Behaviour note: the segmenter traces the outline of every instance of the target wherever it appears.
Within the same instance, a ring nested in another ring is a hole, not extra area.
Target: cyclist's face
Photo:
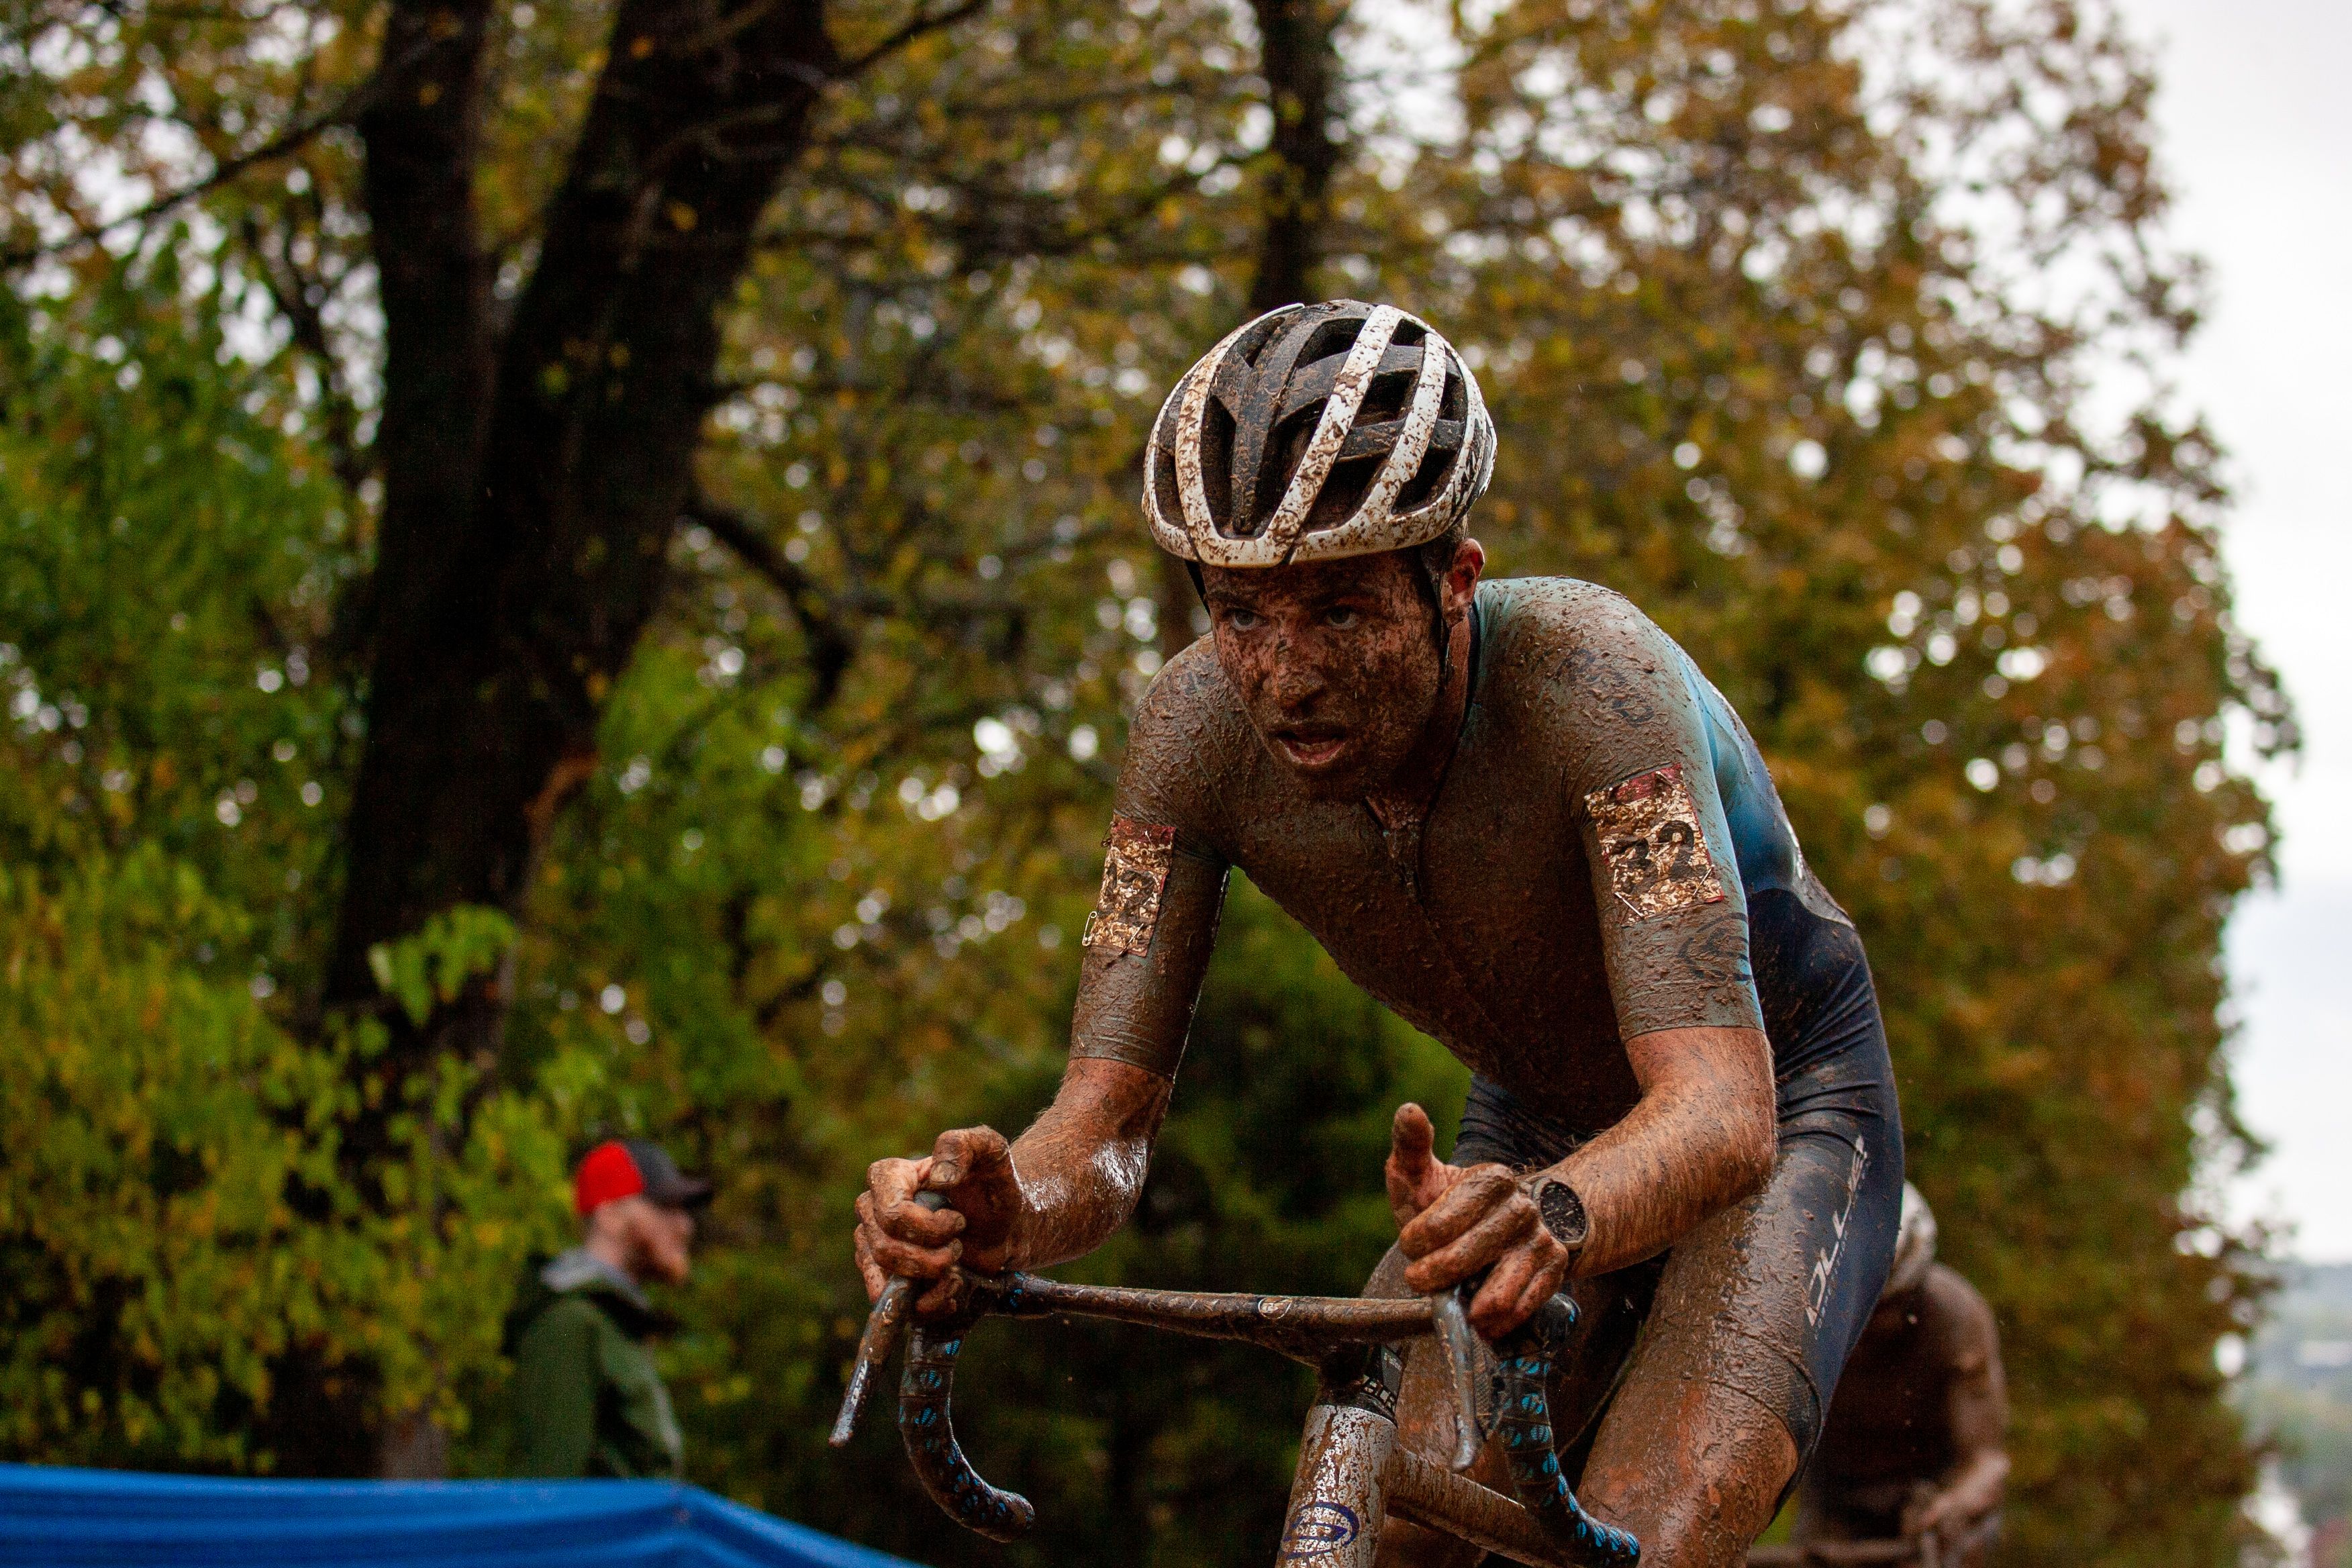
[[[1409,553],[1398,552],[1273,569],[1204,569],[1203,583],[1218,659],[1269,751],[1318,797],[1349,798],[1378,788],[1396,773],[1431,719],[1443,682],[1429,604]]]

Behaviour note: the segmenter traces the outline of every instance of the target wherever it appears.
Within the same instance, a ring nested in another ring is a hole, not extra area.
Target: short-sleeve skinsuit
[[[1620,595],[1572,579],[1523,579],[1484,584],[1475,600],[1469,700],[1453,759],[1422,824],[1390,834],[1363,802],[1310,799],[1261,742],[1205,639],[1169,662],[1141,702],[1117,795],[1101,931],[1089,926],[1072,1054],[1118,1059],[1173,1078],[1209,956],[1228,869],[1236,866],[1313,934],[1354,981],[1474,1069],[1454,1162],[1546,1166],[1625,1115],[1641,1095],[1623,1043],[1648,1031],[1691,1026],[1764,1027],[1774,1049],[1780,1154],[1766,1191],[1749,1200],[1712,1308],[1687,1313],[1676,1368],[1769,1408],[1808,1454],[1842,1366],[1878,1295],[1891,1258],[1903,1180],[1902,1138],[1891,1069],[1864,954],[1849,921],[1808,869],[1759,753],[1735,713],[1676,645]],[[1644,1320],[1675,1317],[1656,1293],[1663,1258],[1573,1284],[1584,1318],[1573,1383],[1556,1395],[1555,1423],[1588,1445]]]

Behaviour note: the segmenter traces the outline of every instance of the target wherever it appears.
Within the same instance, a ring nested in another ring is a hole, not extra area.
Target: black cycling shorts
[[[1795,1440],[1801,1465],[1816,1443],[1840,1373],[1874,1306],[1893,1259],[1904,1177],[1903,1131],[1885,1034],[1862,942],[1851,926],[1811,913],[1793,894],[1771,889],[1750,899],[1750,957],[1776,1063],[1779,1156],[1766,1189],[1742,1205],[1747,1216],[1718,1263],[1740,1262],[1727,1311],[1668,1314],[1667,1327],[1648,1321],[1671,1254],[1572,1287],[1584,1320],[1554,1400],[1555,1427],[1566,1437],[1561,1457],[1578,1468],[1642,1331],[1700,1336],[1708,1342],[1683,1347],[1676,1365],[1703,1365],[1710,1381],[1773,1411]],[[1554,1164],[1592,1134],[1530,1111],[1500,1085],[1474,1077],[1452,1160],[1456,1164],[1498,1162],[1522,1171]]]

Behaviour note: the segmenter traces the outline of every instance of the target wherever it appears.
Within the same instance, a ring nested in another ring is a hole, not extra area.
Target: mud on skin
[[[1485,637],[1473,686],[1469,607],[1483,554],[1465,545],[1442,586],[1448,657],[1442,663],[1417,561],[1394,553],[1277,571],[1204,573],[1215,636],[1171,662],[1138,714],[1115,809],[1120,818],[1176,832],[1166,883],[1145,952],[1086,951],[1073,1056],[1172,1078],[1209,952],[1226,866],[1240,863],[1374,994],[1545,1112],[1610,1131],[1586,1147],[1570,1175],[1592,1217],[1591,1268],[1653,1253],[1700,1215],[1759,1181],[1771,1138],[1769,1056],[1746,967],[1745,929],[1703,739],[1670,642],[1621,598],[1581,584],[1507,584],[1480,595]],[[1014,1148],[999,1193],[971,1197],[1014,1212],[974,1262],[1010,1244],[1033,1265],[1098,1242],[1130,1211],[1162,1101],[1131,1081],[1074,1073],[1054,1110]],[[1679,763],[1732,897],[1636,920],[1613,895],[1580,806],[1590,791]],[[1424,1276],[1472,1272],[1515,1246],[1524,1254],[1508,1300],[1486,1302],[1479,1327],[1499,1332],[1553,1264],[1524,1199],[1487,1175],[1413,1238],[1442,1258]],[[929,1173],[885,1165],[892,1224],[868,1237],[866,1250],[935,1274],[949,1261],[954,1222],[898,1206]],[[1690,952],[1706,953],[1708,976],[1694,976]],[[887,1227],[916,1250],[889,1247]]]
[[[1745,843],[1736,858],[1720,781],[1745,766],[1751,814],[1760,765],[1735,719],[1710,732],[1697,678],[1665,636],[1617,595],[1563,580],[1506,583],[1460,595],[1442,665],[1428,602],[1402,558],[1366,558],[1298,574],[1253,574],[1249,595],[1208,578],[1218,635],[1171,659],[1139,706],[1114,808],[1139,828],[1174,831],[1150,930],[1085,952],[1069,1072],[1052,1109],[1014,1145],[985,1129],[945,1134],[929,1160],[877,1163],[858,1238],[870,1289],[892,1272],[935,1276],[960,1255],[977,1267],[1040,1267],[1096,1247],[1131,1213],[1188,1030],[1229,868],[1239,864],[1369,991],[1542,1117],[1583,1134],[1557,1169],[1583,1196],[1591,1231],[1570,1277],[1580,1281],[1672,1247],[1655,1323],[1597,1438],[1586,1494],[1600,1513],[1645,1534],[1659,1564],[1730,1563],[1768,1517],[1798,1455],[1806,1300],[1801,1228],[1742,1198],[1774,1170],[1775,1085],[1749,953]],[[1482,1295],[1473,1317],[1490,1335],[1512,1324],[1559,1263],[1514,1171],[1437,1164],[1417,1108],[1399,1117],[1401,1268],[1422,1289],[1492,1262],[1507,1289]],[[1588,799],[1670,768],[1685,791],[1618,820],[1658,837],[1649,857],[1599,838]],[[1663,888],[1648,879],[1685,835],[1706,847],[1716,887]],[[908,1201],[924,1184],[974,1217],[926,1214]],[[1764,1337],[1714,1331],[1735,1297]],[[1767,781],[1760,785],[1786,860],[1801,867]]]
[[[1417,808],[1409,795],[1426,786],[1453,748],[1451,726],[1438,725],[1440,692],[1454,699],[1448,718],[1458,719],[1467,649],[1442,660],[1411,552],[1399,552],[1269,571],[1206,568],[1203,598],[1211,615],[1217,662],[1262,742],[1310,799],[1353,802],[1378,794]],[[1450,641],[1465,621],[1460,590],[1445,616]],[[1484,552],[1468,543],[1475,554],[1460,574],[1474,584]]]

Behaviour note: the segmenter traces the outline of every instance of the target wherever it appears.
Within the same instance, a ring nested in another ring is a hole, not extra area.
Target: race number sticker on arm
[[[1726,894],[1703,833],[1696,807],[1679,763],[1650,771],[1587,795],[1585,801],[1614,894],[1636,921],[1724,900]]]
[[[1150,826],[1115,816],[1104,841],[1107,852],[1097,907],[1089,916],[1081,940],[1084,946],[1113,952],[1140,955],[1148,952],[1160,914],[1175,835],[1174,826]]]

